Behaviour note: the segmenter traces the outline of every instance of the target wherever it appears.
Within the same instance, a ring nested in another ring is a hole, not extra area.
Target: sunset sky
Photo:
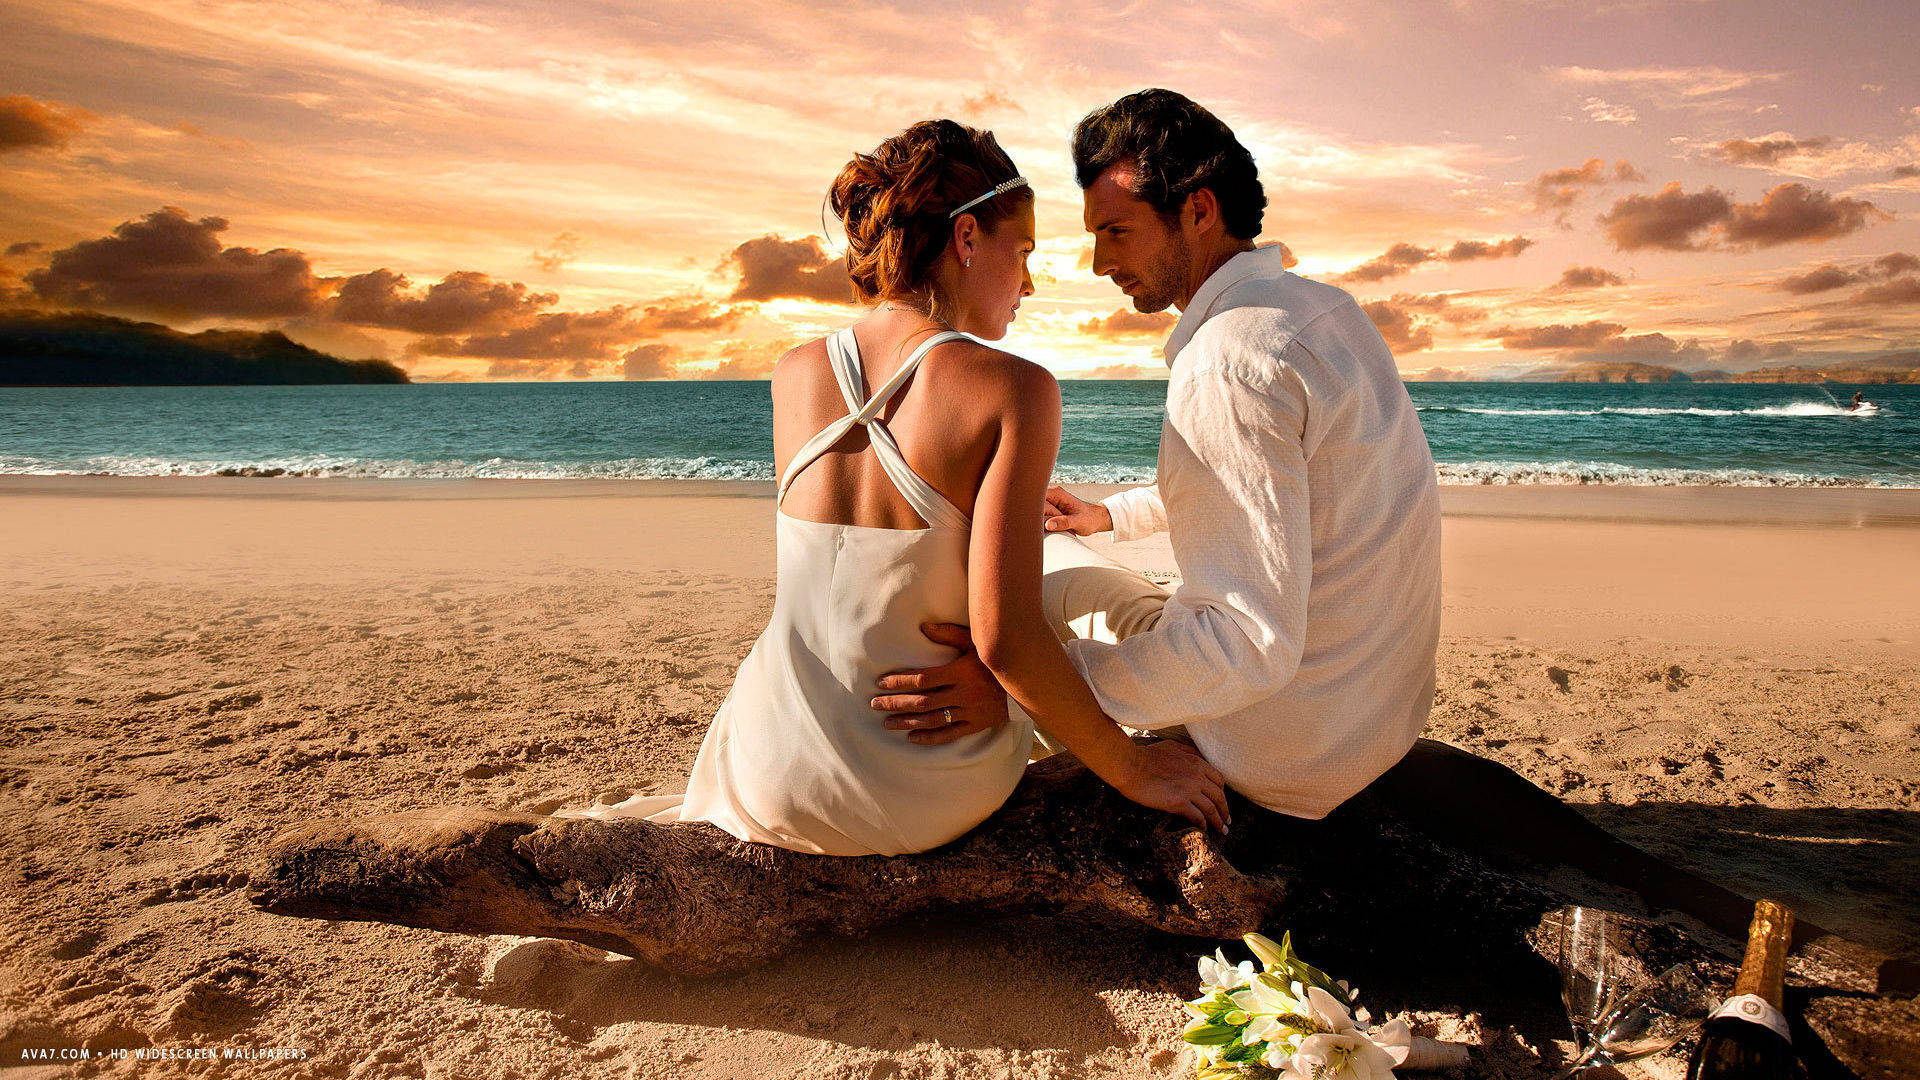
[[[1565,359],[1616,358],[1730,371],[1920,349],[1920,7],[1907,0],[1847,4],[1470,0],[1436,4],[1361,1],[1101,7],[1048,1],[981,5],[522,3],[0,1],[0,305],[83,308],[197,328],[274,328],[339,356],[392,358],[417,378],[760,377],[784,348],[851,320],[823,193],[846,158],[918,119],[945,115],[995,131],[1039,193],[1036,289],[1004,345],[1065,375],[1165,374],[1156,350],[1171,319],[1131,316],[1124,296],[1091,273],[1067,138],[1086,111],[1147,85],[1178,89],[1216,112],[1254,152],[1270,201],[1262,241],[1284,241],[1306,275],[1340,284],[1364,302],[1407,373],[1436,367],[1500,376]]]

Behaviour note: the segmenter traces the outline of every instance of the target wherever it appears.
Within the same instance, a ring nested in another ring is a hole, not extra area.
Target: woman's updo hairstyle
[[[830,206],[843,225],[847,241],[847,271],[858,298],[865,303],[906,299],[931,308],[933,270],[953,230],[950,211],[1020,174],[992,134],[945,119],[918,122],[880,144],[871,155],[856,153],[833,183],[829,194]],[[995,231],[1033,192],[1024,185],[977,204],[968,209],[985,231]]]

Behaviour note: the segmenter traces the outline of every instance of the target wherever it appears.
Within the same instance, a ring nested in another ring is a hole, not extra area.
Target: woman
[[[936,847],[967,832],[1005,802],[1027,764],[1035,723],[1128,797],[1205,826],[1226,819],[1222,776],[1182,742],[1134,743],[1099,707],[1041,614],[1041,509],[1057,451],[1061,419],[1059,387],[1044,369],[977,341],[1001,339],[1033,285],[1025,264],[1034,246],[1034,194],[991,134],[944,120],[918,123],[846,165],[829,194],[848,238],[848,277],[870,312],[849,329],[799,346],[781,358],[773,374],[775,458],[782,474],[776,508],[778,564],[774,612],[707,733],[683,796],[640,797],[556,816],[710,822],[745,840],[829,855],[901,854]],[[950,662],[959,652],[922,635],[928,623],[966,624],[983,661],[1033,720],[1007,720],[1003,698],[945,711],[942,720],[967,734],[935,745],[923,731],[892,730],[869,704],[880,674]]]

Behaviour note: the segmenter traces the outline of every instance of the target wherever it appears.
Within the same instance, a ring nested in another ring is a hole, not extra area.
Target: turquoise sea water
[[[241,470],[283,470],[289,475],[432,477],[675,477],[771,479],[770,393],[766,382],[597,382],[175,388],[0,388],[0,474],[210,475]],[[1739,385],[1454,383],[1408,385],[1445,482],[1920,486],[1920,386],[1863,387],[1879,409],[1854,415],[1841,408],[1855,387]],[[1137,482],[1153,478],[1166,384],[1149,381],[1069,381],[1062,384],[1066,420],[1058,476],[1076,482]]]

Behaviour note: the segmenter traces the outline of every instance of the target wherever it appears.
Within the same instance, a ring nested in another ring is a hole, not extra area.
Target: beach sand
[[[0,1058],[13,1075],[678,1078],[1169,1077],[1185,1074],[1176,1040],[1200,942],[1037,919],[910,924],[856,941],[820,939],[753,973],[710,980],[674,979],[631,960],[566,943],[285,918],[253,911],[239,876],[266,840],[299,819],[463,804],[540,812],[638,792],[677,791],[709,719],[772,605],[771,485],[688,482],[0,477]],[[1640,845],[1884,950],[1920,952],[1920,492],[1839,490],[1445,488],[1445,605],[1439,693],[1427,734],[1502,761]],[[1479,1042],[1478,1075],[1538,1076],[1569,1047],[1556,1005],[1481,1007],[1463,991],[1467,1011],[1414,1008],[1419,1031]],[[23,1066],[22,1047],[302,1049],[304,1061],[123,1060]],[[1117,558],[1163,577],[1178,572],[1163,541],[1113,546]],[[1419,996],[1378,980],[1366,989],[1375,1014],[1392,1014]],[[1670,1056],[1622,1074],[1679,1076]]]

